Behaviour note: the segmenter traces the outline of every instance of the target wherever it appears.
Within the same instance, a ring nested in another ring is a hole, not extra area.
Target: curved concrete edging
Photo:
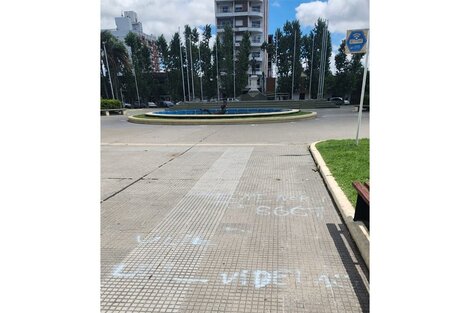
[[[357,246],[368,268],[369,268],[369,256],[370,236],[369,232],[364,223],[357,221],[353,221],[355,209],[354,208],[344,193],[335,180],[319,152],[316,148],[316,144],[323,141],[317,141],[310,145],[309,149],[326,184],[328,189],[332,195],[335,202],[351,235]]]
[[[310,112],[309,114],[293,116],[271,117],[259,117],[236,119],[231,118],[225,119],[196,119],[192,120],[161,118],[163,119],[145,118],[138,118],[134,116],[129,116],[128,121],[132,123],[145,124],[154,124],[177,125],[196,125],[219,124],[241,124],[264,123],[271,123],[291,121],[313,118],[317,116],[317,112]]]
[[[187,115],[169,114],[165,114],[154,112],[145,113],[146,116],[152,116],[166,118],[172,118],[180,120],[180,119],[197,118],[218,119],[222,116],[229,117],[262,117],[273,116],[286,115],[299,112],[301,111],[298,109],[289,109],[289,111],[273,112],[250,113],[234,114],[226,113],[222,115],[218,114],[195,114]]]

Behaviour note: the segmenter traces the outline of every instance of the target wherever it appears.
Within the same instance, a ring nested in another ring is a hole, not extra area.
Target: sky
[[[144,32],[159,37],[162,33],[168,41],[177,30],[187,24],[193,28],[197,27],[201,29],[206,24],[214,25],[215,20],[214,7],[214,0],[101,0],[101,29],[115,29],[114,17],[121,15],[121,11],[135,11],[142,23]],[[269,0],[269,34],[273,34],[277,28],[282,28],[286,21],[300,20],[302,34],[310,32],[319,17],[328,19],[332,40],[333,53],[330,62],[334,73],[334,57],[348,29],[369,28],[369,0],[327,0],[319,1],[297,0]]]

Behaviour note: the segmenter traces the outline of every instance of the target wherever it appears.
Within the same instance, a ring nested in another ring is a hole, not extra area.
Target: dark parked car
[[[161,101],[160,104],[161,107],[164,107],[169,108],[174,106],[175,104],[171,101]]]
[[[332,97],[328,100],[332,102],[333,102],[338,105],[344,104],[343,98],[339,97]]]

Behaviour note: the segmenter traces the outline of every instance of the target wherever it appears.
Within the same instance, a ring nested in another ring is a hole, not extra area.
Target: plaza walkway
[[[318,111],[319,119],[280,124],[253,125],[175,126],[139,125],[127,123],[122,116],[102,117],[101,290],[101,312],[369,312],[369,292],[368,271],[336,209],[308,150],[309,143],[326,138],[350,138],[354,137],[356,116],[349,108]],[[368,137],[368,114],[363,118],[362,137]]]

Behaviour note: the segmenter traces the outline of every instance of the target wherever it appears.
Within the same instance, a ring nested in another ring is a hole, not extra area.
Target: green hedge
[[[122,105],[120,100],[112,99],[101,99],[101,109],[118,109],[122,108]]]

